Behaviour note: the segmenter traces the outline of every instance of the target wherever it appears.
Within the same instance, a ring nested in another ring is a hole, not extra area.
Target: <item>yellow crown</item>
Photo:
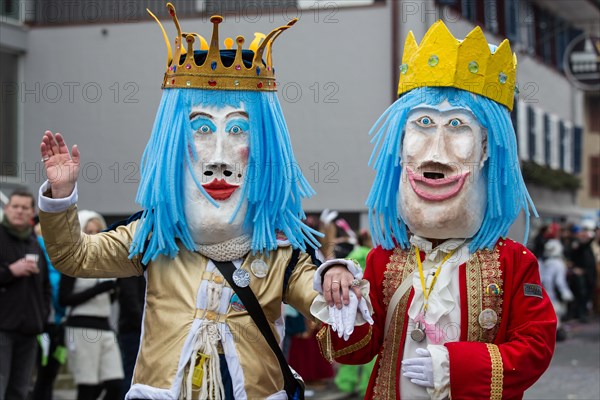
[[[440,87],[454,87],[484,96],[504,105],[512,111],[514,99],[517,60],[510,47],[510,43],[505,39],[492,54],[484,35],[480,27],[476,27],[461,41],[455,38],[442,21],[437,21],[429,29],[422,40],[419,47],[411,30],[408,35],[405,44],[402,64],[400,68],[400,78],[398,88],[398,95],[419,87],[429,86]]]
[[[223,64],[219,47],[219,38],[218,28],[223,19],[220,15],[209,18],[213,25],[213,29],[210,46],[201,35],[193,32],[187,33],[182,31],[173,4],[168,3],[167,7],[177,30],[177,36],[175,40],[175,56],[173,53],[167,33],[158,18],[151,12],[147,10],[160,26],[168,49],[167,67],[163,81],[162,88],[187,88],[221,90],[276,91],[275,71],[272,62],[272,44],[279,35],[294,24],[298,19],[291,20],[287,25],[276,28],[267,35],[257,32],[249,48],[254,54],[251,67],[246,67],[242,55],[242,46],[245,40],[243,36],[237,36],[235,42],[237,46],[233,63],[227,66]],[[194,56],[194,44],[197,39],[200,43],[200,50],[207,51],[206,58],[201,65],[197,65]],[[233,50],[234,39],[228,38],[224,41],[225,49]],[[187,45],[187,50],[184,46],[184,41]],[[262,60],[265,55],[266,63]]]

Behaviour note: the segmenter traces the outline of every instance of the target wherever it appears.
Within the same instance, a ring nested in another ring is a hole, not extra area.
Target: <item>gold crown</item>
[[[162,88],[187,88],[221,90],[276,91],[275,71],[272,62],[272,44],[281,33],[296,23],[297,19],[293,19],[286,25],[274,29],[267,35],[257,32],[249,47],[254,55],[251,67],[247,68],[244,64],[242,56],[242,46],[245,40],[243,36],[237,36],[236,40],[237,46],[233,63],[227,67],[223,64],[219,47],[219,40],[218,27],[223,20],[222,16],[211,16],[210,21],[214,24],[210,46],[202,36],[194,32],[188,33],[182,31],[173,4],[168,3],[167,7],[177,30],[177,36],[175,40],[175,56],[173,53],[167,33],[158,18],[151,12],[147,10],[160,26],[168,49],[167,67],[163,81]],[[197,38],[200,43],[200,50],[207,51],[206,58],[201,65],[197,65],[194,56],[194,44]],[[225,49],[232,50],[234,42],[232,38],[228,38],[224,41]],[[187,44],[187,49],[184,48],[184,40]],[[266,63],[262,60],[265,55]]]
[[[456,39],[450,32],[444,23],[440,20],[433,24],[425,35],[419,47],[411,30],[408,35],[405,44],[402,64],[400,68],[400,78],[398,88],[398,95],[419,87],[429,86],[438,87],[454,87],[484,96],[504,105],[512,111],[514,99],[517,59],[511,50],[509,41],[505,39],[492,54],[487,41],[480,27],[475,27],[466,37],[463,41]]]

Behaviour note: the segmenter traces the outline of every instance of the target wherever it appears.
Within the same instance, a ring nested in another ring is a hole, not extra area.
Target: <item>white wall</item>
[[[83,174],[79,181],[80,206],[108,214],[126,214],[138,209],[134,202],[139,174],[135,172],[151,130],[161,92],[160,87],[166,59],[166,51],[160,30],[154,22],[146,21],[137,23],[39,28],[30,30],[28,51],[25,57],[25,82],[21,96],[24,103],[24,170],[30,171],[22,180],[35,190],[42,179],[39,161],[39,141],[45,128],[63,133],[70,144],[78,143],[82,154]],[[279,96],[288,122],[297,159],[306,176],[319,194],[304,204],[307,211],[329,207],[341,210],[363,210],[373,174],[367,166],[370,149],[368,129],[389,104],[391,86],[389,16],[387,7],[372,7],[338,10],[335,14],[304,12],[295,26],[280,37],[274,45],[274,61],[281,88],[288,89]],[[246,17],[236,23],[231,16],[221,26],[221,38],[242,34],[248,39],[256,31],[266,32],[287,22],[288,17],[276,12],[257,19]],[[181,23],[185,31],[196,31],[209,38],[212,24],[198,19],[183,19]],[[164,26],[173,34],[174,29],[168,20]],[[131,172],[134,179],[126,179]]]

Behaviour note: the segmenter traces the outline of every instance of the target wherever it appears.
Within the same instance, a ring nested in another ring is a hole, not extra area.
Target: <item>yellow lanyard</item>
[[[444,263],[452,256],[456,249],[452,250],[449,254],[446,255],[436,270],[430,287],[428,291],[427,291],[423,269],[421,261],[419,248],[415,246],[416,261],[417,261],[420,277],[422,287],[424,296],[424,312],[427,312],[428,300],[429,296],[431,293],[438,276]]]

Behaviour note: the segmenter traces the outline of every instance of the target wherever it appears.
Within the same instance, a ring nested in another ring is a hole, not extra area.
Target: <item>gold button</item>
[[[222,284],[224,280],[223,276],[219,275],[214,275],[213,277],[213,281],[218,284]]]
[[[216,321],[217,317],[217,314],[213,311],[207,311],[205,318],[211,321]]]

